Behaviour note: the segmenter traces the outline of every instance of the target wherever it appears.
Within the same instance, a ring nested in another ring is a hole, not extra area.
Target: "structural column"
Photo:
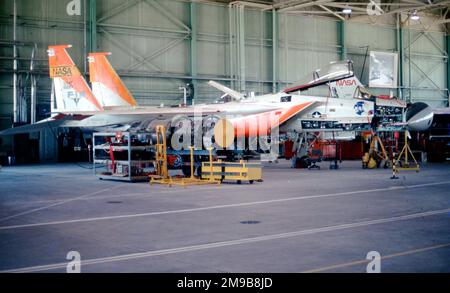
[[[96,52],[97,50],[97,28],[96,7],[96,0],[89,0],[89,51],[92,52]]]
[[[278,92],[277,82],[278,76],[278,32],[279,34],[278,27],[278,17],[277,13],[275,9],[273,9],[272,12],[272,91],[273,93]]]
[[[36,95],[36,86],[37,88],[36,77],[34,72],[35,66],[35,59],[37,51],[37,47],[36,43],[33,47],[32,52],[30,64],[30,76],[31,90],[30,94],[31,96],[30,98],[31,104],[30,108],[31,112],[31,124],[37,123],[36,122],[36,108],[37,104]]]
[[[189,3],[190,7],[190,35],[191,33],[190,40],[190,73],[192,78],[191,82],[194,90],[190,101],[187,101],[188,104],[193,104],[193,102],[197,96],[197,70],[198,66],[197,57],[197,13],[197,5],[194,1]]]
[[[340,60],[346,60],[347,58],[347,53],[345,41],[345,22],[344,20],[340,20],[338,23],[338,40],[340,48]]]
[[[14,0],[13,5],[13,43],[13,59],[14,57],[13,64],[13,71],[14,69],[13,78],[13,122],[16,123],[20,122],[18,107],[19,107],[18,98],[18,91],[17,87],[18,79],[17,72],[18,68],[17,59],[18,58],[16,40],[17,42],[17,8],[17,4],[16,0]]]
[[[235,77],[234,70],[234,63],[235,65],[234,56],[234,25],[233,21],[234,19],[233,10],[233,6],[232,5],[228,5],[229,26],[229,60],[231,87],[233,90],[235,85],[234,82]]]
[[[404,45],[404,29],[402,24],[400,15],[398,13],[397,18],[397,30],[396,34],[397,42],[397,50],[399,58],[398,65],[398,92],[397,94],[400,99],[403,99],[404,78],[403,74],[404,70],[404,49],[403,51]]]
[[[246,90],[246,69],[245,36],[245,6],[243,5],[239,5],[238,8],[238,29],[239,33],[238,34],[239,57],[240,87],[240,91],[243,92]]]
[[[450,30],[450,25],[447,25],[447,30],[446,43],[447,61],[447,87],[448,101],[448,105],[446,106],[450,106]]]

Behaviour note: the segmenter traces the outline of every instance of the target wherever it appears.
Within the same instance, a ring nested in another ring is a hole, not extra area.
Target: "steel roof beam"
[[[315,1],[309,1],[305,3],[298,4],[282,8],[283,9],[279,9],[280,12],[284,12],[296,9],[307,8],[307,7],[316,6],[328,3],[333,1],[331,0],[319,0]]]
[[[323,5],[318,5],[319,7],[335,16],[343,21],[345,21],[345,18],[342,16],[331,10],[325,6]]]

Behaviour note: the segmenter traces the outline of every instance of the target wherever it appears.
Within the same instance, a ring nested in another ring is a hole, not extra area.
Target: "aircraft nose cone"
[[[413,131],[422,131],[426,130],[430,128],[432,123],[434,114],[431,109],[427,104],[421,102],[417,102],[408,107],[406,114],[406,119],[408,127],[408,130]]]

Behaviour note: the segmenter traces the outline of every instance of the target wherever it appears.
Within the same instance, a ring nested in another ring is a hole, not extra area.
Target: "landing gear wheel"
[[[300,160],[300,164],[301,168],[309,168],[310,164],[311,166],[311,161],[309,157],[302,157]]]

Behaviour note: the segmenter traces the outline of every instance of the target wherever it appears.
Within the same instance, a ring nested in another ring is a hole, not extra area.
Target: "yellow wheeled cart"
[[[242,181],[247,181],[252,185],[255,181],[262,182],[262,168],[260,163],[247,163],[242,160],[238,162],[224,162],[220,160],[216,162],[202,162],[202,179],[208,179],[221,180],[219,181],[230,180],[237,181],[238,185],[242,183]]]

